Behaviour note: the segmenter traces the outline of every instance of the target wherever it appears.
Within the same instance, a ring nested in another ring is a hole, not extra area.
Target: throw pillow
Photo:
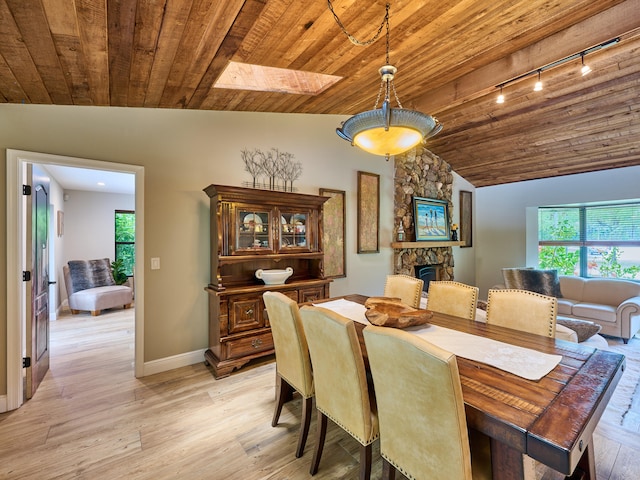
[[[115,285],[111,269],[111,266],[108,258],[93,260],[72,260],[68,262],[69,270],[73,286],[73,293],[79,291],[102,286],[108,286]]]
[[[526,268],[515,268],[513,269],[503,269],[503,276],[505,283],[506,289],[515,289],[526,290],[558,298],[562,297],[557,270],[553,269],[546,270]]]
[[[589,321],[566,318],[562,317],[558,317],[556,321],[557,323],[565,326],[576,332],[578,338],[578,342],[582,342],[586,340],[596,334],[600,331],[602,327],[598,324]]]

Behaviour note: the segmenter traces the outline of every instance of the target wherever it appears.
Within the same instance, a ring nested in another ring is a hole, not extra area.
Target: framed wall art
[[[57,214],[57,235],[58,237],[62,237],[64,233],[64,212],[58,209]]]
[[[443,200],[438,200],[419,197],[413,197],[413,207],[416,241],[446,241],[450,240],[450,230],[448,210],[448,202]]]
[[[472,192],[468,191],[459,191],[459,201],[460,235],[459,239],[465,243],[460,247],[472,247]]]
[[[320,196],[331,197],[323,205],[323,240],[324,262],[324,278],[335,278],[346,277],[345,222],[345,201],[346,195],[345,191],[320,188],[319,191]]]
[[[379,253],[379,224],[380,190],[380,176],[376,174],[358,171],[357,204],[357,253]]]

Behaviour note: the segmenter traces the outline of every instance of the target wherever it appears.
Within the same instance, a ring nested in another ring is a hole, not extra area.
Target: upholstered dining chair
[[[479,288],[454,281],[430,281],[427,303],[427,309],[437,312],[464,318],[471,320],[475,320]]]
[[[490,478],[490,451],[487,437],[470,436],[467,427],[464,402],[457,363],[455,355],[405,331],[398,329],[373,326],[367,326],[363,331],[377,402],[380,433],[380,448],[383,459],[383,480],[393,480],[397,469],[409,479],[440,480]],[[478,441],[479,449],[473,444],[473,465],[471,453],[470,438]]]
[[[387,275],[384,290],[384,297],[395,297],[400,298],[403,303],[415,308],[419,308],[421,296],[424,284],[424,280],[402,274]]]
[[[267,310],[273,338],[276,360],[276,403],[272,421],[273,428],[277,425],[284,403],[291,398],[294,389],[302,396],[302,416],[297,447],[295,457],[301,457],[304,451],[310,425],[314,392],[314,384],[308,347],[297,303],[282,293],[276,292],[264,292],[263,299]]]
[[[360,443],[360,480],[369,480],[371,471],[372,444],[378,437],[378,421],[373,393],[368,386],[364,360],[353,321],[327,309],[305,305],[300,311],[309,347],[313,368],[316,393],[317,425],[317,436],[314,455],[310,471],[312,476],[317,473],[322,454],[327,428],[327,420],[330,419],[348,433]]]
[[[490,289],[488,293],[487,306],[487,323],[506,327],[544,336],[554,337],[556,328],[557,302],[556,298],[529,291],[516,289]]]

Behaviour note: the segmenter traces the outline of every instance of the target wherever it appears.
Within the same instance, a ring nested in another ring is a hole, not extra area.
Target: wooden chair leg
[[[322,412],[318,411],[317,418],[317,427],[316,443],[310,471],[311,475],[315,475],[317,472],[321,457],[326,436],[327,424],[328,418]]]
[[[360,450],[360,480],[370,480],[371,471],[372,455],[372,445],[371,443],[367,445],[361,445]]]
[[[94,316],[99,316],[101,312],[101,310],[94,310],[96,311],[91,311],[91,315]]]
[[[383,465],[382,480],[395,480],[395,475],[396,471],[395,467],[391,464],[385,459],[383,457]]]
[[[276,372],[276,404],[272,421],[272,427],[277,426],[283,405],[292,398],[293,388]]]
[[[300,458],[303,454],[307,438],[311,420],[312,407],[313,401],[313,396],[302,400],[302,416],[297,449],[296,452],[296,458]]]

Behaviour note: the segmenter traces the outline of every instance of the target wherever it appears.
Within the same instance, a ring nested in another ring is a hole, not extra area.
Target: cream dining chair
[[[383,459],[383,480],[393,480],[397,469],[409,479],[438,480],[465,480],[491,478],[489,438],[468,432],[458,368],[455,355],[405,331],[398,329],[373,326],[367,326],[363,332],[377,401],[380,433],[380,448]],[[470,438],[475,444],[470,448]],[[473,448],[473,465],[471,452]]]
[[[304,451],[310,425],[314,392],[314,384],[308,347],[297,303],[288,297],[278,292],[264,292],[263,299],[267,310],[273,338],[276,360],[276,403],[272,423],[273,428],[277,425],[284,403],[291,398],[293,388],[302,396],[302,416],[297,447],[295,457],[301,457]]]
[[[464,318],[471,320],[475,320],[479,287],[467,285],[459,282],[451,281],[430,281],[427,302],[427,309],[437,312]]]
[[[384,297],[396,297],[401,299],[402,303],[418,309],[419,307],[424,284],[424,280],[402,274],[387,275],[384,290]]]
[[[353,321],[327,309],[305,305],[300,310],[313,366],[317,415],[317,435],[314,455],[310,471],[312,476],[317,473],[322,454],[327,428],[327,419],[330,419],[360,443],[360,480],[370,479],[372,456],[372,444],[378,437],[378,422],[373,392],[369,390],[363,356]]]
[[[488,293],[486,319],[487,323],[514,329],[548,337],[555,337],[556,328],[557,302],[556,298],[529,291],[517,289],[490,289]],[[535,461],[524,453],[522,459],[526,478],[535,478]]]
[[[554,337],[556,328],[557,302],[556,298],[525,290],[511,289],[490,289],[488,293],[487,306],[487,323],[498,325],[543,336]]]

